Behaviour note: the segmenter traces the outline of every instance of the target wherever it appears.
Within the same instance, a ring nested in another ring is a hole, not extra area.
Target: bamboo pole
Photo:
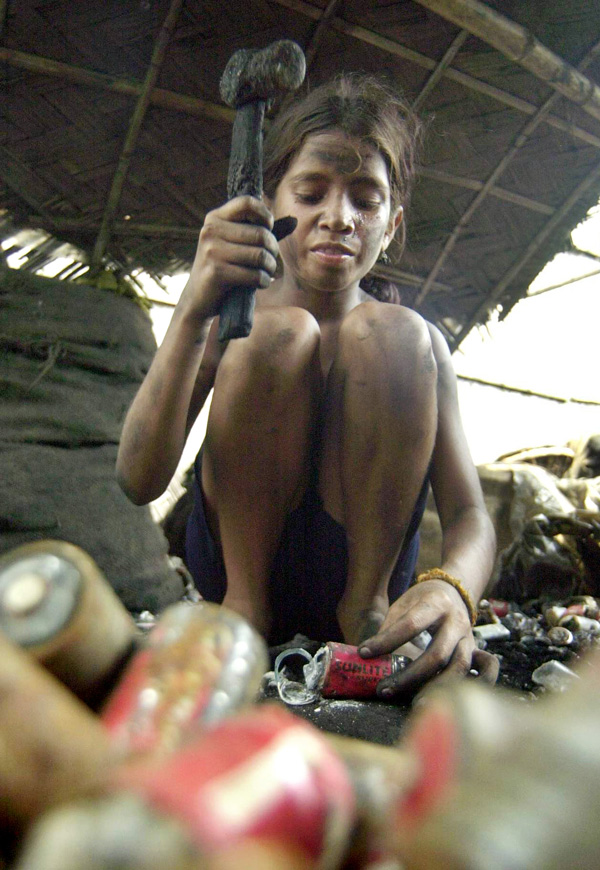
[[[423,276],[402,270],[395,266],[376,265],[372,271],[374,275],[395,282],[414,287],[420,287],[425,280]],[[443,293],[451,293],[455,292],[455,288],[450,285],[436,282],[436,291]]]
[[[420,305],[426,297],[446,260],[453,249],[461,233],[499,178],[512,161],[516,157],[540,124],[547,118],[553,106],[560,96],[556,90],[544,103],[533,118],[531,118],[516,138],[510,149],[506,152],[477,195],[460,218],[444,245],[414,303],[416,307]],[[585,69],[596,57],[600,49],[600,40],[586,55],[580,63],[580,68]]]
[[[322,14],[319,20],[315,30],[305,51],[306,65],[307,72],[309,70],[320,47],[322,40],[331,20],[334,16],[342,0],[330,0],[325,10]]]
[[[427,81],[417,97],[413,102],[412,107],[414,111],[419,111],[426,98],[435,88],[445,72],[451,65],[464,43],[469,34],[466,30],[461,30],[452,42],[434,71]]]
[[[534,212],[547,215],[552,215],[555,209],[548,205],[494,185],[488,190],[488,195],[522,207]],[[484,182],[474,179],[455,175],[429,167],[421,167],[417,170],[419,176],[451,185],[475,191],[483,190]]]
[[[570,397],[559,397],[529,389],[514,387],[472,376],[468,376],[457,374],[457,379],[499,389],[503,391],[518,393],[527,396],[533,396],[557,402],[563,404],[568,404],[572,403],[595,406],[600,406],[600,402],[585,399]]]
[[[331,19],[331,27],[346,35],[373,46],[384,52],[400,57],[433,72],[437,65],[434,60],[364,27],[351,24],[338,16]],[[538,106],[465,73],[448,67],[443,73],[443,77],[490,98],[524,114],[533,115],[538,111]],[[596,148],[600,148],[600,137],[557,116],[547,115],[546,124]],[[302,0],[274,0],[278,5],[317,20],[321,17],[322,10]]]
[[[15,67],[130,96],[139,96],[143,87],[142,83],[114,77],[0,46],[0,60]],[[150,102],[161,107],[202,117],[233,123],[235,112],[230,108],[197,98],[155,87],[150,96]],[[406,50],[401,45],[364,28],[348,25],[339,18],[333,18],[330,26],[382,50],[410,60],[428,69],[435,70],[435,62],[418,53]],[[480,93],[522,113],[532,115],[537,111],[537,106],[459,71],[448,68],[443,71],[443,76],[469,89]],[[551,115],[545,120],[548,125],[600,150],[600,137],[561,118]],[[319,16],[321,11],[299,0],[273,0],[279,4],[314,17],[307,9],[314,10]]]
[[[143,237],[163,239],[177,239],[186,241],[197,242],[200,226],[194,228],[163,224],[150,224],[136,223],[129,221],[115,221],[112,226],[112,234],[117,237]],[[99,230],[99,225],[80,219],[67,219],[53,216],[31,215],[26,220],[27,226],[46,230],[57,235],[94,234]],[[372,270],[378,276],[410,286],[420,287],[425,279],[421,276],[399,269],[393,266],[377,266]],[[449,293],[453,292],[454,288],[447,284],[436,282],[435,291]]]
[[[0,47],[0,60],[11,66],[32,72],[47,75],[76,83],[98,88],[133,97],[139,97],[143,89],[143,83],[99,73],[39,56],[3,47]],[[165,108],[232,124],[235,114],[233,109],[198,98],[180,94],[160,88],[154,88],[149,97],[150,103]]]
[[[511,60],[522,66],[537,78],[545,82],[565,97],[596,119],[600,121],[600,87],[540,43],[531,32],[478,0],[417,0],[420,4],[491,45]]]
[[[172,0],[169,10],[160,32],[153,51],[147,75],[128,129],[122,153],[116,170],[103,217],[101,227],[94,248],[91,261],[92,270],[99,267],[107,247],[111,224],[118,207],[138,136],[150,102],[150,95],[157,80],[171,34],[181,11],[183,0]]]
[[[530,293],[525,298],[530,299],[546,293],[550,291],[574,284],[586,279],[600,275],[600,268],[599,268],[575,277],[570,278],[560,282],[543,288]]]

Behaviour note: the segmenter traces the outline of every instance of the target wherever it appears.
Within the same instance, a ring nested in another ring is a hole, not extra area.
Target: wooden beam
[[[505,391],[518,393],[527,396],[533,396],[542,398],[564,404],[573,403],[596,406],[600,406],[600,402],[584,399],[568,397],[559,397],[529,389],[516,387],[490,381],[472,376],[468,376],[457,374],[457,378],[464,381],[474,383],[499,389]]]
[[[538,41],[532,32],[478,0],[417,0],[421,5],[469,32],[491,45],[511,60],[517,63],[596,119],[600,121],[600,87]]]
[[[351,24],[339,17],[334,17],[331,21],[331,27],[351,37],[372,45],[380,50],[400,57],[424,68],[434,71],[437,65],[436,61],[366,28]],[[534,115],[539,110],[536,105],[460,71],[447,67],[443,72],[443,77],[455,82],[467,88],[497,101],[523,114]],[[596,148],[600,148],[600,137],[565,120],[549,114],[545,120],[548,125]],[[323,10],[301,0],[272,0],[277,4],[314,19],[319,19]]]
[[[450,67],[469,34],[466,30],[461,30],[455,38],[422,89],[417,97],[413,102],[412,107],[415,111],[419,111],[426,98],[434,89],[446,70]]]
[[[493,185],[488,191],[488,195],[511,203],[541,214],[552,215],[555,211],[554,207]],[[421,167],[417,170],[419,176],[455,186],[476,191],[482,190],[485,183],[478,180],[452,174],[429,167]]]
[[[173,0],[153,50],[149,68],[126,135],[125,141],[109,194],[99,233],[93,251],[91,263],[92,270],[98,268],[105,253],[110,233],[110,228],[119,203],[139,133],[150,102],[150,95],[158,78],[170,37],[182,8],[183,0]]]
[[[142,82],[110,76],[35,55],[3,47],[0,47],[0,60],[11,66],[32,72],[55,77],[78,84],[102,89],[132,97],[140,97],[144,86]],[[202,117],[232,123],[236,112],[230,108],[197,98],[154,87],[148,98],[153,105]]]
[[[578,201],[594,187],[600,183],[600,162],[592,171],[586,176],[557,210],[553,216],[531,242],[520,256],[506,272],[486,298],[477,308],[468,321],[455,338],[452,349],[456,349],[474,325],[480,322],[487,317],[492,309],[500,300],[505,291],[514,281],[532,257],[536,254],[547,239],[560,225]]]
[[[323,12],[305,50],[306,64],[307,73],[310,68],[317,54],[326,31],[329,27],[329,23],[334,16],[337,9],[340,6],[341,0],[329,0],[327,7]]]
[[[559,94],[555,91],[540,108],[534,117],[530,119],[518,135],[510,149],[506,152],[477,195],[460,218],[444,245],[414,303],[415,307],[421,305],[431,288],[446,260],[453,249],[460,235],[497,181],[507,167],[518,154],[537,128],[547,117],[554,104],[559,98]],[[580,63],[580,68],[585,69],[595,58],[600,48],[600,41],[586,55]]]

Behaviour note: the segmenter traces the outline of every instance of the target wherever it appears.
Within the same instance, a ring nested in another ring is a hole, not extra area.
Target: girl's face
[[[279,184],[271,205],[275,218],[291,215],[297,218],[298,223],[294,232],[279,244],[285,267],[284,280],[293,279],[298,287],[329,292],[355,288],[372,267],[383,249],[387,247],[402,218],[402,208],[392,212],[387,168],[383,157],[375,147],[335,129],[307,137]]]

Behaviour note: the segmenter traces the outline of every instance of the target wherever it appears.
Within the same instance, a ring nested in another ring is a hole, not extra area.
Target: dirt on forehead
[[[373,170],[379,158],[385,166],[385,160],[373,143],[349,136],[339,129],[312,135],[308,137],[298,155],[320,162],[342,174],[354,175],[366,168]]]

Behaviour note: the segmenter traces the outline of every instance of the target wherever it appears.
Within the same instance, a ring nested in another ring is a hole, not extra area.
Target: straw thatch
[[[408,218],[408,244],[403,259],[385,272],[398,283],[404,300],[440,326],[454,348],[474,323],[482,323],[499,303],[505,314],[525,293],[532,278],[568,241],[569,233],[600,195],[600,4],[581,1],[498,0],[484,4],[473,0],[269,0],[108,0],[104,3],[33,0],[23,3],[0,1],[0,57],[3,61],[3,114],[0,123],[0,207],[4,208],[3,237],[22,226],[44,228],[51,236],[27,264],[34,270],[54,255],[55,239],[77,245],[92,265],[106,264],[124,274],[141,267],[155,274],[173,273],[189,265],[204,213],[224,200],[233,113],[219,99],[218,80],[231,53],[241,47],[261,47],[278,38],[295,39],[307,53],[309,82],[314,85],[338,70],[385,71],[429,122],[426,150]]]

